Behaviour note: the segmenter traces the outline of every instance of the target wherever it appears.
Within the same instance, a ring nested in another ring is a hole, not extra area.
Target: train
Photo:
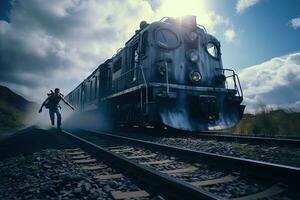
[[[167,17],[149,24],[142,20],[139,28],[131,38],[126,42],[124,47],[119,49],[113,56],[102,63],[84,80],[73,90],[65,98],[82,113],[99,113],[112,121],[114,126],[144,126],[161,128],[168,127],[182,130],[195,131],[203,131],[224,129],[232,127],[240,121],[244,113],[245,105],[242,105],[243,94],[239,78],[233,69],[223,68],[220,43],[215,37],[208,33],[204,26],[198,25],[195,16],[186,16],[178,18]]]

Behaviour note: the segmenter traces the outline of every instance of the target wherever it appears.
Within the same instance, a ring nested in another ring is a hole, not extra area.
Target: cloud
[[[78,84],[94,69],[102,62],[106,59],[112,56],[117,49],[123,46],[124,42],[131,36],[138,27],[140,21],[144,19],[149,20],[146,16],[152,16],[153,12],[149,4],[144,1],[116,1],[104,0],[100,1],[92,0],[87,1],[71,0],[54,0],[45,2],[41,0],[30,0],[26,1],[13,1],[10,16],[10,24],[5,21],[0,21],[0,83],[8,86],[30,99],[38,101],[45,97],[46,92],[50,89],[57,87],[61,87],[63,92],[67,93]]]
[[[199,23],[205,26],[212,33],[222,32],[232,26],[231,22],[227,19],[208,8],[203,1],[193,0],[187,0],[183,2],[179,0],[150,0],[146,1],[132,0],[125,1],[121,0],[51,0],[46,3],[42,0],[13,0],[8,22],[0,19],[0,83],[9,87],[31,100],[40,101],[44,98],[49,89],[59,87],[64,94],[68,93],[90,74],[96,67],[106,59],[111,57],[132,36],[142,20],[151,21],[159,20],[165,16],[192,14],[196,15]]]
[[[272,58],[271,60],[262,63],[242,70],[239,74],[245,96],[244,100],[247,106],[247,111],[252,112],[256,110],[258,105],[264,104],[269,107],[278,108],[278,107],[285,108],[289,108],[293,109],[300,110],[300,92],[299,94],[300,86],[300,52],[292,53],[284,56]]]
[[[236,34],[234,30],[235,29],[229,28],[231,29],[227,29],[224,33],[225,41],[230,42],[232,42],[235,38]]]
[[[255,5],[261,1],[259,0],[238,0],[236,6],[236,11],[237,13],[241,13],[243,12],[250,7],[251,7]]]
[[[296,18],[294,18],[289,21],[289,25],[293,28],[296,29],[300,27],[300,17]]]

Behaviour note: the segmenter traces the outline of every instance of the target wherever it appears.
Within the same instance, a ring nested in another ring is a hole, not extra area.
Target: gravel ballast
[[[187,138],[188,139],[182,138],[161,138],[154,141],[156,142],[168,145],[172,145],[174,146],[188,148],[188,149],[201,151],[223,155],[231,156],[256,160],[274,163],[292,166],[300,167],[300,148],[290,147],[271,146],[259,145],[253,145],[242,143],[228,142],[224,142],[212,140],[207,140]]]
[[[204,139],[187,135],[172,137],[170,132],[167,134],[161,133],[157,130],[151,130],[139,128],[140,129],[134,129],[123,131],[116,132],[112,133],[115,134],[127,137],[131,137],[137,139],[159,143],[199,151],[237,157],[250,159],[267,162],[297,167],[300,167],[300,147],[292,147],[276,145],[257,145],[245,143],[212,140],[210,139]]]
[[[61,150],[44,150],[30,155],[13,157],[0,162],[0,199],[62,199],[66,200],[71,199],[110,199],[110,198],[97,183],[93,178],[93,174],[82,170],[70,161]]]

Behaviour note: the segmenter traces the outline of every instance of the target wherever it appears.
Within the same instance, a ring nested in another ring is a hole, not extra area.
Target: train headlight
[[[202,78],[200,72],[196,71],[192,71],[190,74],[190,80],[194,82],[199,82]]]
[[[190,61],[193,62],[197,62],[199,59],[199,55],[197,51],[196,50],[192,50],[188,52],[187,51],[187,56]]]
[[[193,31],[191,31],[188,35],[189,40],[192,42],[196,41],[198,37],[198,36],[197,32]]]

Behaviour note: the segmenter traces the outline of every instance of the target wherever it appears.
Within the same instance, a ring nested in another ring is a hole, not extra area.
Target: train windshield
[[[155,36],[155,40],[159,47],[160,46],[161,48],[170,49],[174,49],[178,47],[180,43],[180,41],[176,33],[168,29],[162,28],[164,29],[160,29],[156,30]]]

